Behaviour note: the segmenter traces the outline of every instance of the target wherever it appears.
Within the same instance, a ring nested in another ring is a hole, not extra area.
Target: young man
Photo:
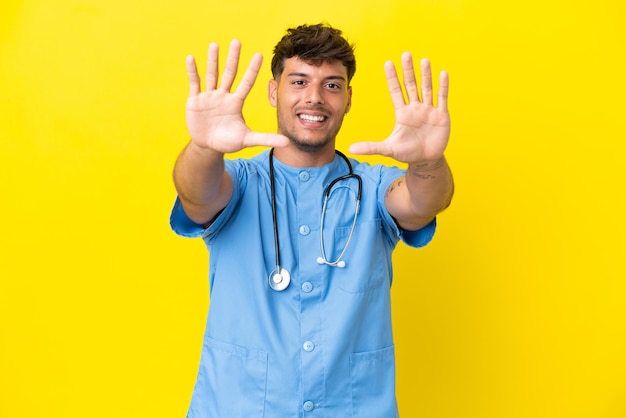
[[[350,82],[356,68],[353,48],[338,30],[326,25],[305,25],[289,30],[275,48],[268,90],[269,101],[277,110],[278,134],[253,133],[244,122],[241,109],[261,66],[261,55],[254,55],[239,85],[231,92],[238,66],[240,42],[231,43],[225,68],[218,84],[218,45],[209,45],[205,92],[201,91],[200,80],[193,57],[186,59],[191,92],[187,102],[187,127],[192,139],[179,156],[173,173],[178,195],[170,222],[179,235],[203,238],[210,253],[210,306],[199,372],[188,417],[396,417],[394,349],[390,316],[391,254],[399,239],[416,248],[427,244],[435,232],[435,216],[449,205],[453,192],[452,176],[443,154],[449,139],[450,121],[447,106],[448,74],[441,73],[437,107],[433,105],[430,63],[421,61],[421,91],[417,86],[411,54],[401,56],[406,101],[393,63],[384,64],[397,121],[390,136],[381,143],[353,143],[349,150],[354,154],[381,154],[408,164],[408,170],[361,163],[335,151],[335,138],[351,106],[352,92]],[[225,159],[225,154],[260,145],[273,147],[250,159]]]

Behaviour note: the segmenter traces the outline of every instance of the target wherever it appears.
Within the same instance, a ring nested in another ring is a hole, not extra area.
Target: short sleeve
[[[245,165],[243,160],[240,159],[236,160],[225,160],[225,170],[231,178],[233,186],[233,195],[230,201],[208,227],[196,223],[189,218],[185,212],[178,196],[176,199],[170,217],[170,226],[175,233],[181,236],[190,238],[205,237],[216,232],[231,216],[241,196],[241,192],[247,180],[247,172],[250,168]]]
[[[177,196],[170,217],[170,225],[173,231],[177,234],[184,237],[193,238],[199,237],[203,235],[206,229],[201,225],[194,222],[188,217],[184,211],[179,198]]]
[[[425,246],[431,241],[435,233],[436,227],[436,217],[430,223],[420,229],[415,231],[411,231],[405,230],[400,228],[400,232],[402,241],[408,245],[412,247],[417,248]]]

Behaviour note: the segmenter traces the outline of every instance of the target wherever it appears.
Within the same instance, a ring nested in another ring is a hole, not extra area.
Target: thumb
[[[261,133],[250,131],[246,136],[244,141],[246,147],[260,146],[275,147],[286,147],[289,143],[289,139],[283,135],[270,133]]]
[[[370,155],[378,154],[379,155],[387,155],[385,144],[382,142],[359,142],[349,145],[349,152],[353,154]]]

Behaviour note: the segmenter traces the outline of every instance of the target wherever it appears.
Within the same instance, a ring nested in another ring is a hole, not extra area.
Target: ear
[[[273,107],[277,107],[277,94],[278,84],[276,80],[274,79],[270,79],[268,85],[268,99],[270,103]]]
[[[348,88],[348,101],[346,107],[345,114],[346,114],[350,111],[351,107],[352,92],[352,88],[350,85]]]

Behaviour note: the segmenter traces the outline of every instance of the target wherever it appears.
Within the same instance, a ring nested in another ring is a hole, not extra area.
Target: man
[[[186,59],[191,91],[187,103],[187,127],[192,139],[179,156],[173,173],[178,195],[170,222],[179,235],[203,238],[210,253],[210,306],[199,372],[188,416],[193,418],[272,417],[396,417],[394,350],[390,314],[391,254],[399,239],[414,247],[426,245],[434,235],[436,214],[448,206],[454,190],[451,174],[443,154],[449,139],[450,121],[447,109],[448,74],[441,74],[437,108],[433,104],[430,63],[421,61],[421,94],[416,82],[411,54],[401,56],[407,103],[393,63],[384,64],[397,121],[391,135],[381,143],[353,143],[349,151],[354,154],[381,154],[408,164],[407,172],[395,167],[373,166],[345,158],[335,150],[335,138],[351,105],[351,80],[356,68],[353,49],[338,30],[326,25],[304,25],[290,30],[275,47],[268,93],[269,102],[277,109],[278,134],[252,132],[243,120],[242,106],[256,79],[263,58],[255,54],[238,86],[231,92],[238,65],[241,43],[232,41],[220,84],[218,80],[218,45],[209,45],[205,92],[201,91],[200,80],[193,56]],[[225,154],[260,145],[273,147],[250,159],[225,159]]]

